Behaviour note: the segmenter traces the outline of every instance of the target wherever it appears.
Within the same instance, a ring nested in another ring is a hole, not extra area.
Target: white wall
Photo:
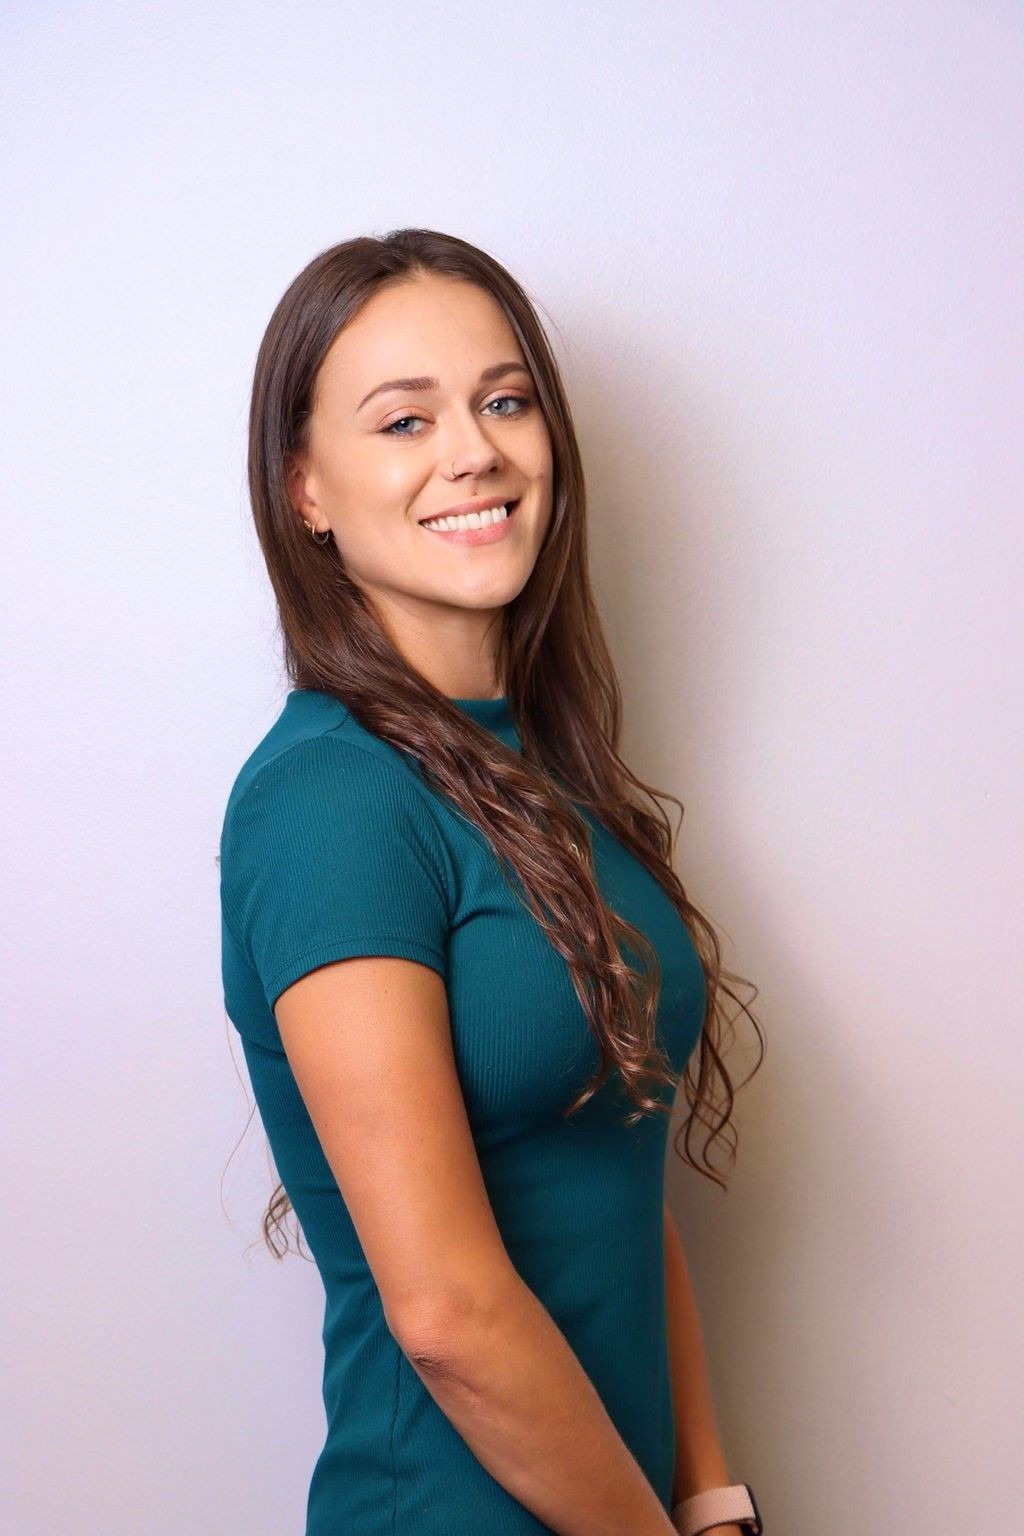
[[[419,222],[483,243],[518,274],[549,316],[574,402],[591,487],[594,572],[629,705],[629,760],[687,804],[679,865],[691,892],[728,934],[727,962],[758,983],[769,1055],[739,1107],[740,1160],[730,1197],[673,1165],[671,1195],[698,1283],[732,1475],[755,1484],[774,1536],[1009,1530],[1021,1499],[1021,953],[1022,9],[1014,4],[584,4],[227,6],[35,5],[4,12],[3,207],[6,791],[9,822],[4,1320],[8,1531],[199,1536],[297,1533],[320,1431],[320,1285],[310,1264],[249,1251],[272,1180],[219,988],[216,840],[228,782],[282,698],[272,608],[245,501],[246,394],[258,339],[281,290],[318,249],[351,235]]]

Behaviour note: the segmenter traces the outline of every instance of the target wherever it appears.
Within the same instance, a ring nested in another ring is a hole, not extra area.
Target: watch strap
[[[746,1526],[752,1536],[761,1536],[763,1525],[749,1484],[743,1483],[707,1490],[679,1501],[672,1511],[673,1522],[677,1524],[681,1536],[698,1536],[717,1525],[736,1523]]]

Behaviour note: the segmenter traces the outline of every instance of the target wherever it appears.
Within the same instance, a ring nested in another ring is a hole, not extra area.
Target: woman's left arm
[[[731,1482],[718,1434],[696,1302],[686,1263],[683,1246],[666,1202],[663,1207],[666,1303],[669,1360],[675,1428],[676,1455],[671,1507],[690,1496],[710,1488],[728,1486]],[[746,1536],[741,1526],[730,1524],[713,1527],[714,1536]]]

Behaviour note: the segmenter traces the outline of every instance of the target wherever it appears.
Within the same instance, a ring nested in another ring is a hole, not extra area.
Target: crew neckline
[[[507,693],[497,697],[485,698],[450,698],[450,702],[474,718],[484,723],[498,723],[505,720],[511,720],[511,709]]]
[[[491,732],[498,739],[518,753],[523,749],[516,727],[510,700],[506,693],[494,698],[449,698],[450,702],[476,723]]]
[[[520,753],[522,749],[508,694],[503,694],[495,698],[448,698],[450,702],[481,726],[489,730],[514,750]],[[335,696],[321,690],[292,688],[288,693],[286,704],[289,713],[305,705],[316,713],[322,710],[328,719],[335,719],[338,709],[344,709]],[[344,710],[343,718],[350,717],[350,711]]]

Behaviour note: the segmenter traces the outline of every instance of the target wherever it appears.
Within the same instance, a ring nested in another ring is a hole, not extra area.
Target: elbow
[[[513,1315],[516,1286],[504,1279],[493,1283],[453,1289],[442,1296],[422,1300],[389,1327],[410,1363],[426,1374],[471,1385],[487,1356],[486,1341],[507,1335]]]

